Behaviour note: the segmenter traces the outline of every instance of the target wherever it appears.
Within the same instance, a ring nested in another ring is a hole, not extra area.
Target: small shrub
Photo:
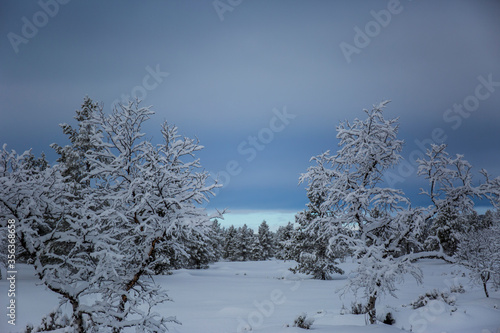
[[[434,290],[426,292],[424,295],[420,295],[418,299],[411,303],[409,304],[414,308],[412,309],[417,309],[422,307],[426,305],[432,300],[437,300],[442,301],[451,306],[455,305],[456,300],[455,297],[446,292],[441,292],[435,289]]]
[[[453,293],[465,293],[465,290],[463,286],[462,285],[462,284],[457,285],[459,286],[455,285],[451,286],[450,288],[450,292]]]
[[[391,313],[392,312],[388,312],[386,315],[384,320],[383,321],[384,324],[391,325],[395,324],[395,322],[396,322]]]
[[[303,314],[298,315],[294,321],[293,327],[298,327],[304,329],[310,329],[312,325],[314,322],[314,318],[307,318],[307,314],[305,313],[301,313]]]
[[[42,320],[40,326],[36,327],[31,324],[27,324],[25,330],[26,333],[37,332],[48,332],[57,331],[66,328],[70,327],[70,319],[65,315],[59,309],[52,312],[45,316]]]
[[[354,314],[358,315],[359,314],[366,314],[368,311],[367,306],[360,303],[352,302],[351,305],[351,313]]]

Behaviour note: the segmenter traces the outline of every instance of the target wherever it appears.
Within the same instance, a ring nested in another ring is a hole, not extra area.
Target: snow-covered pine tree
[[[240,255],[240,248],[238,245],[238,231],[232,224],[224,233],[223,256],[223,258],[229,261],[235,261],[239,260]]]
[[[86,157],[87,152],[99,149],[97,136],[100,132],[99,127],[91,120],[98,114],[102,108],[97,102],[86,96],[80,110],[75,111],[76,115],[74,118],[77,122],[79,128],[75,129],[70,125],[65,123],[59,125],[67,136],[71,144],[63,147],[54,142],[51,146],[59,156],[57,162],[62,165],[62,175],[69,180],[80,184],[85,177],[88,186],[90,186],[91,179],[88,177],[91,167],[90,161]]]
[[[303,222],[305,230],[317,234],[316,230],[324,232],[329,235],[328,253],[350,253],[359,264],[356,273],[350,279],[346,289],[357,291],[362,289],[366,298],[370,323],[376,323],[376,302],[379,296],[385,293],[395,296],[396,283],[402,281],[404,273],[409,272],[420,282],[421,272],[411,261],[411,254],[403,255],[402,240],[417,242],[415,235],[419,230],[422,222],[420,210],[411,209],[408,202],[401,190],[383,187],[383,172],[399,163],[403,141],[397,139],[398,126],[397,119],[384,119],[383,110],[387,101],[374,106],[371,111],[365,110],[367,118],[363,120],[355,119],[353,123],[342,121],[336,130],[340,148],[333,157],[328,151],[311,159],[316,164],[300,177],[300,183],[307,183],[307,194],[310,201],[307,206],[307,210],[297,217],[298,221],[307,221],[307,225]]]
[[[329,241],[332,235],[326,224],[318,223],[312,223],[314,219],[317,219],[319,215],[307,211],[301,212],[296,215],[297,228],[292,235],[292,240],[285,249],[287,255],[287,259],[296,260],[297,266],[290,269],[293,273],[300,273],[311,274],[314,279],[326,280],[330,280],[333,274],[344,274],[343,270],[338,267],[339,261],[343,258],[345,249],[339,248],[334,251],[329,250]]]
[[[219,261],[222,257],[224,237],[223,230],[221,227],[221,225],[217,219],[215,219],[212,224],[211,229],[209,240],[207,245],[211,249],[212,257],[211,262],[215,262]]]
[[[247,261],[251,259],[252,247],[253,243],[254,231],[245,224],[243,226],[238,228],[237,231],[236,246],[239,250],[239,257],[236,259],[239,261]]]
[[[475,221],[479,224],[478,219],[474,219],[475,212],[473,199],[481,196],[481,190],[472,184],[471,164],[460,155],[451,158],[446,151],[446,144],[432,145],[430,150],[427,150],[426,158],[418,160],[418,175],[425,177],[429,182],[429,190],[421,189],[421,193],[429,197],[433,205],[429,209],[429,216],[432,220],[426,244],[427,249],[437,250],[441,247],[447,255],[453,255],[456,250],[461,235],[479,227],[469,223]]]
[[[292,245],[291,242],[293,236],[294,230],[293,224],[290,222],[285,226],[280,226],[276,232],[275,242],[276,244],[275,246],[276,258],[282,260],[288,260],[291,258],[287,254],[287,249]]]
[[[270,230],[269,226],[265,220],[258,226],[258,232],[257,237],[259,241],[260,249],[260,255],[258,260],[268,260],[274,256],[274,235]]]
[[[250,240],[250,255],[248,259],[249,260],[254,261],[258,261],[263,260],[262,253],[262,248],[258,235],[254,234]]]
[[[205,235],[196,234],[188,240],[186,246],[186,250],[189,257],[187,265],[183,266],[186,268],[201,269],[205,269],[209,267],[209,264],[214,262],[218,259],[217,248],[218,244],[215,242],[216,236],[213,223]]]

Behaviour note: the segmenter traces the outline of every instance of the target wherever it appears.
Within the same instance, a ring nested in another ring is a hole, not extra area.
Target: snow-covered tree
[[[87,152],[99,149],[98,144],[98,139],[96,135],[100,133],[100,130],[96,123],[91,121],[101,111],[101,106],[86,96],[80,110],[75,111],[76,115],[74,118],[77,122],[79,128],[75,129],[70,125],[65,123],[59,125],[68,138],[71,144],[63,147],[54,142],[51,146],[57,153],[59,157],[57,161],[62,167],[62,175],[70,181],[77,183],[81,183],[83,179],[86,179],[87,185],[90,186],[90,179],[88,175],[91,169],[91,165],[86,156]]]
[[[259,241],[259,248],[258,250],[260,253],[258,260],[266,260],[272,258],[274,255],[274,235],[270,230],[269,226],[265,220],[258,226],[258,232],[257,237]]]
[[[479,222],[475,217],[474,204],[473,199],[481,196],[481,190],[472,184],[472,167],[461,154],[451,158],[446,151],[446,144],[441,145],[432,145],[426,154],[426,158],[418,160],[419,164],[418,173],[429,181],[429,190],[421,189],[421,193],[429,197],[432,203],[429,210],[432,221],[427,241],[427,249],[437,250],[441,246],[446,254],[451,255],[456,251],[460,235],[478,227],[479,226],[470,223]]]
[[[289,270],[295,273],[300,273],[311,274],[314,279],[326,280],[330,280],[333,274],[342,274],[345,272],[338,267],[339,261],[343,258],[345,249],[332,251],[330,250],[329,241],[333,235],[330,231],[327,224],[312,222],[318,218],[316,214],[306,211],[296,215],[297,228],[292,235],[292,241],[287,244],[285,251],[288,259],[296,260],[297,266]]]
[[[112,243],[108,243],[109,235],[95,216],[92,207],[81,201],[77,200],[73,194],[74,185],[61,175],[61,170],[57,167],[33,167],[30,151],[18,156],[14,151],[8,152],[5,145],[0,158],[0,181],[3,191],[0,196],[0,214],[3,219],[11,218],[16,220],[16,231],[18,241],[31,257],[37,275],[47,288],[58,294],[60,298],[60,308],[69,305],[70,312],[69,317],[57,310],[54,319],[56,325],[69,326],[76,332],[84,332],[91,329],[90,319],[91,315],[90,307],[82,302],[82,297],[97,293],[97,280],[101,279],[103,271],[98,269],[99,263],[107,259],[113,260]]]
[[[486,297],[489,297],[487,286],[488,281],[492,281],[496,288],[500,285],[500,223],[497,222],[491,227],[478,230],[473,230],[462,235],[455,255],[458,263],[470,269],[470,277],[473,282],[482,284]]]
[[[460,238],[455,256],[457,263],[469,268],[470,272],[471,281],[482,284],[486,297],[489,297],[487,286],[487,282],[492,282],[496,288],[500,287],[500,244],[498,240],[500,239],[500,177],[495,178],[491,178],[485,169],[481,171],[486,181],[479,186],[479,193],[489,199],[495,211],[488,210],[481,220],[480,218],[478,224],[479,228],[469,228],[467,232],[463,233]]]
[[[276,238],[275,236],[276,244],[276,258],[282,260],[289,260],[290,256],[287,254],[289,249],[292,245],[292,239],[294,231],[293,223],[289,222],[286,226],[280,226],[276,232]]]
[[[240,255],[240,249],[237,244],[238,240],[238,231],[232,224],[224,233],[223,253],[222,257],[229,261],[235,261],[239,259]]]
[[[211,262],[215,262],[219,261],[222,257],[224,237],[223,228],[222,230],[221,225],[217,219],[215,219],[212,224],[208,243],[207,245],[210,249],[212,253],[211,257],[212,257]]]
[[[247,260],[256,261],[264,260],[262,254],[262,248],[259,237],[257,237],[259,236],[254,234],[249,240],[250,244],[249,243],[249,248],[250,254]]]
[[[161,130],[163,142],[155,147],[148,141],[143,139],[142,125],[153,113],[149,108],[139,107],[138,102],[115,108],[112,114],[108,116],[101,111],[93,120],[102,129],[101,142],[98,149],[88,152],[87,157],[93,166],[90,176],[95,177],[95,194],[100,201],[109,203],[109,208],[101,212],[101,217],[108,220],[116,231],[116,247],[122,258],[112,269],[116,272],[115,276],[102,285],[104,296],[100,307],[95,306],[93,310],[107,319],[98,320],[118,331],[127,326],[136,326],[153,331],[162,331],[166,329],[165,323],[176,319],[163,317],[151,311],[152,307],[168,299],[167,295],[149,278],[157,261],[157,244],[171,236],[182,237],[193,240],[205,237],[210,229],[211,219],[202,207],[217,184],[207,184],[208,176],[207,172],[197,172],[201,167],[198,159],[194,158],[195,153],[203,148],[196,140],[179,136],[176,127],[163,123]],[[141,310],[144,305],[148,306],[148,311]],[[182,244],[177,245],[184,251]]]
[[[418,243],[416,235],[420,231],[423,220],[420,216],[423,212],[411,208],[408,201],[400,190],[383,187],[383,173],[397,164],[401,158],[400,154],[403,144],[397,137],[398,128],[397,119],[384,119],[382,110],[388,102],[382,102],[370,111],[366,110],[367,118],[363,120],[356,119],[351,123],[347,121],[341,122],[337,129],[337,136],[340,148],[334,156],[328,151],[311,159],[314,164],[300,178],[300,183],[307,183],[307,195],[309,199],[307,210],[298,216],[298,221],[308,221],[305,229],[318,234],[315,229],[323,231],[330,236],[328,243],[328,253],[332,254],[349,252],[360,265],[346,287],[355,291],[362,289],[366,298],[370,323],[376,323],[376,302],[379,296],[385,293],[395,295],[396,283],[402,280],[404,273],[409,272],[419,281],[421,276],[420,271],[412,262],[412,254],[404,255],[403,240]]]
[[[17,238],[33,260],[36,273],[42,282],[60,296],[60,307],[52,315],[54,328],[65,328],[77,332],[119,332],[128,327],[144,332],[164,332],[168,323],[176,320],[172,317],[166,317],[153,311],[155,305],[168,300],[168,296],[150,277],[159,259],[156,253],[158,243],[169,239],[176,251],[186,251],[185,244],[175,244],[175,237],[182,237],[194,243],[207,237],[211,226],[211,219],[202,207],[217,184],[207,184],[208,174],[198,172],[201,163],[193,155],[202,148],[196,140],[180,137],[175,127],[162,124],[163,142],[156,146],[144,139],[141,130],[142,125],[153,113],[147,108],[139,108],[138,103],[121,106],[108,116],[90,100],[86,100],[87,108],[84,115],[78,119],[78,131],[63,124],[63,129],[70,138],[71,146],[52,145],[61,155],[60,164],[50,167],[44,163],[35,163],[30,151],[20,155],[3,147],[0,155],[0,215],[3,220],[16,219]],[[69,315],[62,308],[70,309]]]
[[[252,253],[252,247],[254,243],[253,241],[254,237],[254,231],[245,224],[243,226],[238,228],[237,231],[236,246],[239,250],[239,257],[236,259],[239,261],[247,261],[251,259]]]
[[[495,212],[490,212],[492,218],[496,219],[500,218],[500,176],[495,178],[491,178],[491,177],[486,170],[482,169],[480,172],[485,178],[485,182],[480,185],[480,193],[490,200],[491,203],[495,209]]]

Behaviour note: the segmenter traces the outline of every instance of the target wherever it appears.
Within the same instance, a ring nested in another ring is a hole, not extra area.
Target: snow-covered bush
[[[63,314],[60,309],[52,312],[47,315],[41,320],[41,324],[37,326],[34,326],[30,324],[26,326],[25,333],[48,332],[53,332],[59,330],[62,332],[66,331],[64,329],[70,326],[70,318]]]
[[[341,274],[344,272],[339,268],[326,257],[320,256],[314,253],[301,252],[298,261],[298,265],[294,268],[289,269],[294,273],[302,273],[311,274],[314,279],[325,280],[332,280],[332,274],[335,273]]]
[[[304,329],[310,329],[312,326],[314,322],[314,318],[308,317],[310,318],[308,318],[306,313],[301,313],[295,318],[294,322],[293,327],[298,327]]]
[[[393,325],[397,322],[396,321],[393,317],[392,313],[390,312],[388,312],[383,318],[382,322],[387,325]]]
[[[360,314],[365,314],[369,311],[368,310],[367,306],[361,303],[357,302],[352,302],[351,305],[351,314],[359,315]]]
[[[450,288],[450,293],[465,293],[465,290],[462,284],[458,284],[460,285],[452,285]]]
[[[500,279],[500,225],[496,224],[489,228],[473,231],[465,234],[461,237],[455,257],[458,263],[470,269],[470,278],[472,282],[482,284],[486,298],[490,296],[487,287],[487,283],[491,280],[496,288]]]
[[[456,299],[455,295],[450,295],[450,293],[445,291],[440,291],[436,289],[426,292],[425,294],[421,295],[414,301],[410,303],[413,309],[417,309],[425,306],[431,301],[436,300],[441,301],[451,306],[455,305]]]

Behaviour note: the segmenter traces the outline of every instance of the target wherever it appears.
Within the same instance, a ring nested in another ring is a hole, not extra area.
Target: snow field
[[[159,305],[155,310],[166,316],[175,315],[182,325],[170,324],[170,332],[185,333],[229,333],[250,331],[264,333],[294,333],[308,331],[292,326],[295,318],[304,312],[315,319],[310,332],[361,333],[409,332],[436,333],[500,333],[500,292],[491,290],[490,299],[486,298],[480,286],[470,286],[465,270],[438,260],[420,260],[424,278],[423,285],[418,285],[412,277],[408,276],[397,292],[398,299],[389,296],[381,297],[377,304],[377,313],[380,317],[390,310],[397,323],[393,326],[381,324],[365,326],[365,315],[341,314],[343,306],[349,312],[356,297],[349,292],[343,296],[335,292],[346,284],[347,275],[335,275],[334,280],[326,281],[314,280],[303,274],[294,275],[288,269],[295,263],[272,260],[257,262],[219,262],[212,265],[206,270],[176,270],[172,275],[156,276],[155,281],[164,287],[173,301]],[[22,332],[27,322],[38,323],[42,317],[57,305],[57,297],[38,283],[32,268],[27,265],[19,265],[17,288],[18,317],[16,327],[7,324],[5,313],[0,320],[0,332]],[[430,301],[425,307],[414,310],[409,304],[427,291],[435,289],[449,292],[451,286],[463,285],[466,292],[453,294],[456,298],[456,304],[452,306],[440,301]],[[0,285],[1,305],[6,314],[7,280],[1,280]],[[351,263],[343,263],[342,268],[349,272],[356,266]],[[364,300],[359,296],[358,301]]]

